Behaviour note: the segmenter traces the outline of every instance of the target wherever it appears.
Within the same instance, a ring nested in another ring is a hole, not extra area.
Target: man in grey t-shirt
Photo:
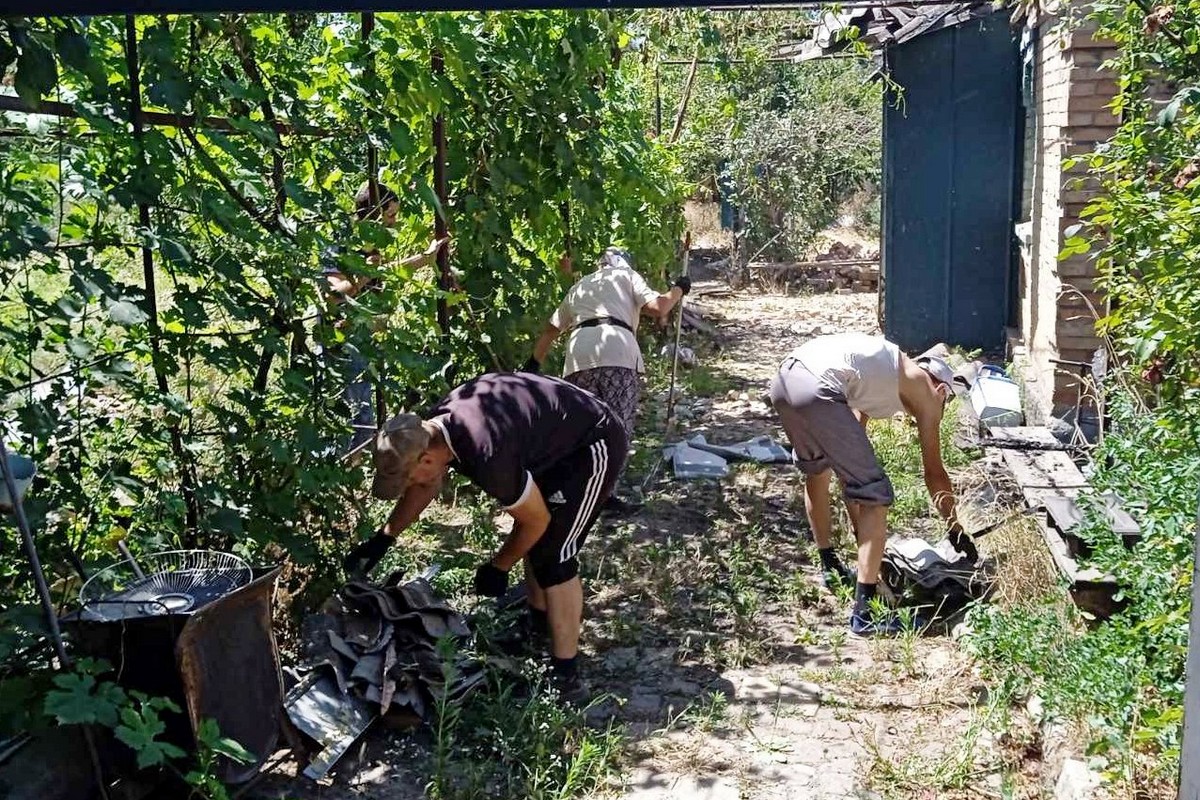
[[[606,406],[589,393],[560,380],[531,374],[489,373],[459,386],[422,418],[408,413],[392,419],[377,438],[374,459],[376,471],[372,491],[377,498],[398,500],[382,531],[353,550],[347,560],[347,571],[364,572],[376,564],[397,535],[416,520],[437,494],[451,466],[497,500],[514,521],[513,531],[497,553],[477,569],[474,583],[478,594],[497,597],[505,593],[509,569],[523,559],[531,618],[535,627],[547,627],[551,642],[552,674],[565,698],[580,699],[584,692],[577,665],[583,594],[576,557],[615,483],[626,454],[627,440],[623,427]]]
[[[771,385],[769,395],[794,449],[796,464],[805,475],[805,508],[821,560],[826,585],[855,583],[855,603],[849,624],[853,633],[864,635],[896,633],[897,619],[873,619],[871,601],[875,595],[885,539],[887,511],[894,499],[891,482],[880,464],[865,430],[868,420],[905,413],[914,418],[918,431],[926,486],[940,515],[948,521],[951,541],[973,561],[979,556],[957,522],[955,496],[940,452],[940,427],[946,402],[954,393],[953,373],[941,358],[930,356],[908,357],[883,337],[852,333],[818,337],[803,344],[785,359]],[[831,544],[830,484],[833,473],[839,477],[858,542],[857,577],[840,562]]]

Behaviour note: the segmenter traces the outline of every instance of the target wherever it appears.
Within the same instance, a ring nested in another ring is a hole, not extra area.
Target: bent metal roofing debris
[[[924,34],[954,26],[995,13],[991,2],[979,2],[953,2],[941,4],[879,5],[850,8],[824,14],[809,39],[779,46],[778,55],[804,61],[826,56],[846,48],[853,37],[874,49],[883,49],[890,45],[900,44]],[[857,31],[857,36],[846,35],[852,30]]]

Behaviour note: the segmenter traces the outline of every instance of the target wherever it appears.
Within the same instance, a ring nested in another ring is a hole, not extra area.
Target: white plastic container
[[[1023,416],[1019,386],[998,368],[993,366],[984,366],[969,393],[971,404],[981,424],[987,427],[1007,427],[1018,426],[1023,423]]]

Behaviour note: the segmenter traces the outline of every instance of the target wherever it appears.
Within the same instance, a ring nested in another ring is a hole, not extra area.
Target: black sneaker
[[[586,706],[590,699],[590,693],[578,670],[567,674],[551,674],[550,685],[554,688],[563,702],[581,708]]]
[[[631,502],[623,499],[614,494],[606,500],[602,506],[602,512],[609,515],[620,516],[631,514],[635,512],[641,508],[641,504]]]
[[[836,592],[838,588],[852,589],[856,586],[857,574],[856,568],[849,568],[839,561],[833,565],[822,569],[822,579],[825,586],[830,592]]]
[[[852,613],[849,622],[850,632],[856,636],[867,638],[885,638],[896,637],[909,630],[921,633],[929,626],[929,622],[922,616],[916,615],[906,623],[898,613],[890,612],[882,614],[882,618],[878,618],[873,613]]]

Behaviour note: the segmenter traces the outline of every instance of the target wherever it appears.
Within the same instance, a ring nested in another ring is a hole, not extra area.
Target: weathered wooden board
[[[1022,487],[1021,491],[1027,507],[1033,508],[1038,507],[1045,509],[1048,501],[1052,502],[1056,498],[1076,499],[1081,491],[1080,487],[1053,488],[1031,487]]]
[[[1099,619],[1109,618],[1120,606],[1115,600],[1118,584],[1114,578],[1090,567],[1081,569],[1075,559],[1070,555],[1067,543],[1063,540],[1058,531],[1044,520],[1039,520],[1038,527],[1056,565],[1060,572],[1067,578],[1071,595],[1076,605]]]
[[[981,444],[986,447],[1033,450],[1063,450],[1067,447],[1055,437],[1048,428],[1037,426],[1013,426],[1011,427],[997,427],[985,428],[984,434],[981,438]]]
[[[1020,487],[1056,489],[1063,488],[1081,488],[1087,485],[1086,479],[1068,456],[1060,451],[1032,451],[1004,450],[1002,453],[1004,461],[1011,471]]]
[[[1109,494],[1103,495],[1090,494],[1082,497],[1100,505],[1112,532],[1126,539],[1136,538],[1140,537],[1140,526],[1124,508],[1119,498]],[[1083,520],[1085,513],[1079,497],[1047,498],[1046,509],[1056,527],[1063,533],[1069,533]]]

